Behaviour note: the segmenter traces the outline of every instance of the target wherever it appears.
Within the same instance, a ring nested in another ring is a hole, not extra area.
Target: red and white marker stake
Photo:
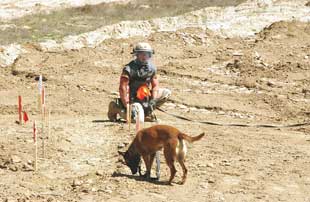
[[[38,93],[38,108],[40,112],[42,109],[42,85],[43,87],[42,79],[42,75],[39,76],[38,88],[39,92]]]
[[[18,96],[18,106],[19,120],[19,124],[22,124],[23,123],[22,116],[22,97],[20,96]]]
[[[45,103],[45,89],[43,85],[42,84],[41,99],[41,105],[42,109],[41,107],[42,118],[41,122],[42,126],[42,148],[43,158],[45,158],[45,139],[44,130],[46,114]]]
[[[37,134],[36,121],[34,121],[33,126],[33,137],[35,149],[35,171],[37,171],[37,160],[38,156],[37,141]]]
[[[41,74],[39,77],[38,88],[39,92],[38,97],[38,102],[39,111],[41,111],[41,124],[42,142],[42,148],[43,158],[45,158],[45,140],[44,131],[46,110],[45,107],[45,93],[46,95],[45,89],[43,83],[43,78]]]

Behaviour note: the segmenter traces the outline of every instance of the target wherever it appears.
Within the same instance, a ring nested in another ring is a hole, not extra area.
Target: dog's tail
[[[199,140],[205,135],[205,133],[201,133],[200,135],[192,137],[187,135],[183,133],[179,133],[179,139],[183,139],[191,143]]]

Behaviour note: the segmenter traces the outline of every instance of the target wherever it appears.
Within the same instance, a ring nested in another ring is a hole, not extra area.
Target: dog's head
[[[138,171],[140,164],[141,158],[140,154],[139,154],[136,152],[130,151],[130,149],[129,149],[125,152],[120,152],[119,150],[119,154],[123,156],[124,157],[125,163],[130,169],[132,173],[132,174],[136,174]]]

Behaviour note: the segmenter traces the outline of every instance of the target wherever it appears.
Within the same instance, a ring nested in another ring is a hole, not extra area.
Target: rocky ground
[[[44,52],[34,43],[25,44],[26,50],[11,67],[0,68],[0,198],[4,201],[297,201],[306,202],[310,201],[310,125],[291,128],[271,128],[214,126],[181,120],[158,111],[156,113],[160,123],[172,125],[189,134],[196,135],[204,130],[206,137],[200,141],[189,145],[188,157],[186,163],[189,169],[188,180],[185,185],[177,185],[182,173],[179,167],[174,186],[163,185],[170,175],[162,155],[162,176],[159,182],[147,182],[136,176],[131,175],[129,169],[123,166],[117,151],[124,150],[134,137],[134,131],[129,132],[126,123],[112,123],[107,120],[108,103],[117,96],[119,76],[123,65],[132,58],[130,54],[133,44],[141,40],[150,42],[156,51],[154,61],[158,67],[160,85],[172,90],[171,100],[162,107],[167,111],[196,120],[221,123],[262,124],[283,125],[310,122],[310,24],[306,22],[275,22],[252,37],[221,37],[209,29],[191,28],[182,29],[174,32],[157,32],[145,37],[133,37],[126,39],[109,39],[94,48],[82,48],[78,50],[67,50],[59,52]],[[36,77],[40,74],[44,75],[47,94],[47,105],[51,109],[50,134],[46,142],[46,155],[43,159],[41,144],[43,139],[39,139],[39,171],[33,173],[34,147],[32,140],[32,121],[37,119],[41,134],[40,115],[37,108],[37,84]],[[22,126],[15,123],[17,119],[17,95],[23,95],[24,108],[29,114],[30,121]],[[157,123],[145,123],[146,127]]]

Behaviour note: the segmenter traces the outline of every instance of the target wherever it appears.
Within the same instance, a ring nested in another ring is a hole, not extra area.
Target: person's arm
[[[153,99],[157,99],[158,97],[159,82],[157,76],[158,75],[154,75],[151,81],[152,89],[152,93],[151,98]]]
[[[121,100],[124,106],[126,107],[127,103],[129,103],[129,96],[127,96],[127,93],[130,93],[128,92],[127,91],[127,87],[129,84],[129,79],[128,75],[124,74],[122,74],[120,79],[119,92]]]

